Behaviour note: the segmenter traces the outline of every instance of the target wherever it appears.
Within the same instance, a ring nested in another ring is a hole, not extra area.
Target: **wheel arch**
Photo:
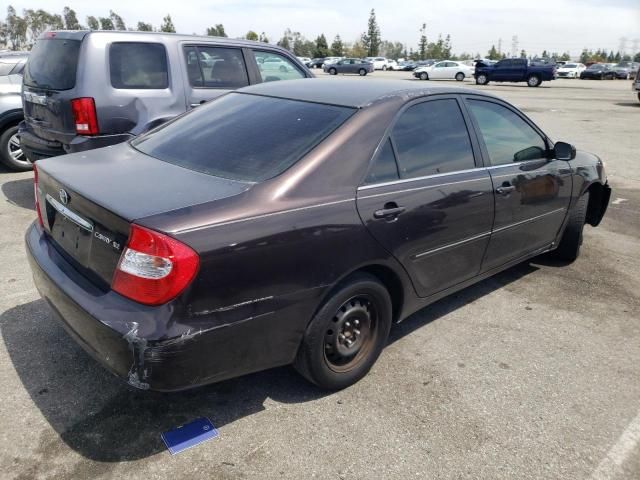
[[[7,128],[17,125],[25,118],[21,109],[17,109],[13,110],[7,112],[0,117],[0,133]]]
[[[586,222],[594,227],[599,225],[606,211],[610,199],[611,191],[609,187],[598,182],[593,182],[583,193],[589,192],[589,202],[587,207]]]

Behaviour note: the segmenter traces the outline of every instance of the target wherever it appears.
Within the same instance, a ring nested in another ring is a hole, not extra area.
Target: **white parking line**
[[[617,205],[627,201],[627,199],[621,198],[619,197],[617,198],[611,202],[613,206],[614,205]]]
[[[591,480],[608,480],[612,479],[621,472],[621,467],[640,442],[640,410],[638,414],[627,427],[619,438],[615,445],[613,445],[605,457],[598,466],[591,476]]]

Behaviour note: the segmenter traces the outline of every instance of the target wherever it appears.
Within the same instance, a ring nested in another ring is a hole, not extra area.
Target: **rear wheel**
[[[20,140],[17,134],[18,130],[18,125],[7,128],[0,136],[0,160],[8,167],[16,171],[27,171],[33,169],[33,164],[27,159],[25,154],[21,148]]]
[[[359,73],[360,76],[364,76],[368,73],[367,72],[364,68],[361,68],[358,73]]]
[[[382,70],[385,71],[387,70],[387,66],[385,65],[383,65]]]
[[[489,83],[488,77],[484,74],[480,74],[476,76],[476,84],[481,85],[485,85]]]
[[[583,231],[585,223],[589,199],[589,191],[580,198],[569,214],[569,216],[566,227],[557,249],[554,252],[554,256],[559,259],[571,262],[578,258],[583,239]]]
[[[460,72],[455,75],[455,80],[460,82],[464,80],[465,78],[465,74],[461,72]]]
[[[332,75],[337,75],[337,70],[334,68],[330,68],[329,70],[329,74]]]
[[[428,80],[429,78],[427,73],[425,72],[421,72],[420,75],[420,79],[423,80]]]
[[[527,79],[527,85],[530,87],[538,87],[541,83],[540,77],[539,77],[536,75],[530,75]]]
[[[391,325],[392,315],[391,299],[387,290],[376,278],[368,274],[357,274],[344,282],[317,312],[306,331],[294,364],[295,368],[306,378],[320,387],[335,390],[350,386],[365,376],[377,359],[385,345]]]

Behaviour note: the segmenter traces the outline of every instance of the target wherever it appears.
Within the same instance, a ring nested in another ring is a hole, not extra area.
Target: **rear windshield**
[[[178,119],[132,142],[133,146],[142,152],[164,161],[190,169],[215,176],[242,181],[258,182],[277,176],[296,162],[353,114],[356,109],[313,103],[236,93],[231,93]]]
[[[67,90],[75,87],[78,59],[81,44],[81,40],[58,39],[53,38],[38,40],[32,50],[24,72],[24,84],[30,86],[58,90]]]

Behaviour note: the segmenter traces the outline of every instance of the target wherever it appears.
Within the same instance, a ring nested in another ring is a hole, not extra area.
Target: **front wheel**
[[[464,73],[460,72],[455,75],[455,80],[459,82],[462,82],[465,78],[465,77]]]
[[[376,278],[368,274],[360,273],[342,283],[316,314],[307,328],[294,363],[295,369],[311,382],[325,389],[336,390],[348,387],[366,375],[379,356],[386,343],[392,320],[392,310],[391,299],[387,290]]]
[[[385,64],[382,68],[383,71],[386,71],[387,70],[387,66]]]
[[[426,72],[422,72],[421,71],[419,79],[420,78],[422,80],[428,80],[428,78],[429,78],[427,73]]]
[[[583,242],[583,231],[586,219],[587,210],[589,201],[589,192],[586,192],[578,201],[570,212],[565,229],[557,249],[553,252],[555,257],[559,259],[571,262],[575,261],[579,257],[580,248]]]
[[[527,81],[527,85],[530,87],[538,87],[541,83],[541,81],[539,77],[535,75],[532,75],[528,77]]]
[[[358,72],[360,76],[365,76],[367,73],[368,72],[364,69],[360,69],[359,72]]]
[[[0,160],[8,167],[15,171],[27,171],[33,168],[32,162],[28,160],[24,152],[21,147],[18,135],[18,125],[7,128],[0,136]]]
[[[476,76],[476,84],[481,85],[485,85],[489,83],[488,77],[484,74],[480,74]]]

